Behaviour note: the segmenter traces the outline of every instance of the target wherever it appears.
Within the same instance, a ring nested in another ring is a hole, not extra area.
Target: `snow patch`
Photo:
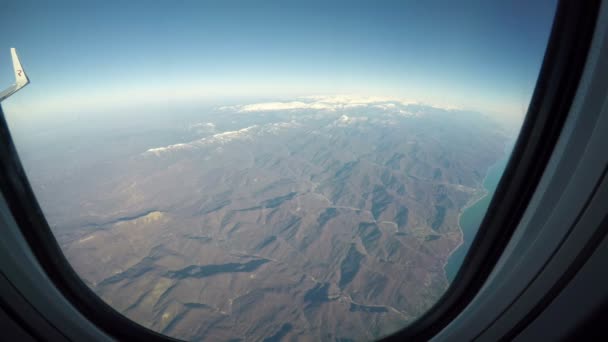
[[[182,143],[174,144],[162,147],[152,148],[145,151],[142,155],[152,155],[159,156],[168,152],[183,150],[189,150],[199,148],[210,145],[222,145],[232,141],[252,139],[255,136],[266,134],[275,134],[282,130],[299,126],[299,123],[292,121],[290,122],[282,122],[263,125],[255,125],[232,131],[226,131],[186,143]]]

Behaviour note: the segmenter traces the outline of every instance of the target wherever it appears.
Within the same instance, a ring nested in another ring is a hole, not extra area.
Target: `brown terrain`
[[[31,178],[46,216],[72,265],[92,289],[124,315],[156,331],[186,340],[278,341],[283,340],[370,340],[401,329],[431,307],[448,287],[443,265],[462,239],[457,217],[470,200],[484,191],[480,185],[489,166],[500,158],[506,138],[499,126],[482,114],[387,101],[351,105],[311,101],[285,108],[236,106],[220,108],[187,128],[194,138],[159,147],[154,144],[103,162],[75,166],[73,171]]]

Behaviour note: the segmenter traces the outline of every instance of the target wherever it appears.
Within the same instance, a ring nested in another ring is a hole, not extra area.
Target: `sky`
[[[23,120],[59,119],[66,113],[107,113],[123,108],[141,109],[158,103],[217,102],[241,97],[256,98],[290,98],[313,95],[352,94],[371,96],[391,96],[440,105],[472,109],[495,115],[521,119],[527,107],[540,69],[554,14],[555,1],[179,1],[4,2],[0,7],[0,82],[7,86],[13,82],[9,48],[16,47],[32,84],[2,103],[6,112]]]

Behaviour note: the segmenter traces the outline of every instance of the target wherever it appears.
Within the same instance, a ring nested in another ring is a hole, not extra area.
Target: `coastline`
[[[482,186],[482,188],[477,190],[483,192],[483,195],[476,199],[474,198],[469,201],[459,212],[458,217],[458,229],[460,232],[460,239],[456,247],[449,253],[445,262],[443,266],[445,272],[445,266],[447,265],[448,261],[452,255],[464,242],[464,232],[462,227],[460,224],[461,217],[467,209],[473,206],[480,201],[486,197],[490,193],[486,188]]]
[[[449,286],[453,280],[448,275],[447,267],[452,257],[465,243],[465,230],[461,223],[462,216],[466,211],[468,209],[474,206],[484,199],[489,195],[495,191],[495,186],[492,191],[486,187],[486,183],[494,168],[506,161],[510,154],[508,148],[512,144],[506,144],[501,157],[488,167],[484,177],[480,184],[480,188],[478,190],[482,194],[478,197],[473,197],[459,212],[457,220],[458,220],[458,229],[460,232],[460,238],[458,244],[450,252],[442,264],[443,272]],[[500,176],[502,178],[503,169]]]
[[[442,264],[443,272],[445,277],[448,281],[448,286],[451,282],[448,278],[446,267],[448,265],[449,261],[452,256],[464,243],[464,231],[460,223],[462,216],[466,210],[474,205],[486,197],[490,193],[483,185],[489,173],[491,166],[489,166],[485,176],[481,183],[481,188],[477,191],[483,191],[483,195],[479,196],[477,199],[473,198],[460,210],[457,218],[458,222],[458,229],[460,232],[460,238],[458,244],[451,250]]]

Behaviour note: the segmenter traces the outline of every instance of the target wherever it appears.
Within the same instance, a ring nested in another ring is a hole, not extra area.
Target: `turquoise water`
[[[463,243],[450,257],[445,267],[446,275],[449,282],[452,282],[464,259],[473,239],[475,236],[495,191],[499,181],[507,164],[509,152],[505,157],[490,167],[483,183],[484,188],[488,191],[487,195],[475,203],[464,211],[460,218],[460,226],[463,232]]]

